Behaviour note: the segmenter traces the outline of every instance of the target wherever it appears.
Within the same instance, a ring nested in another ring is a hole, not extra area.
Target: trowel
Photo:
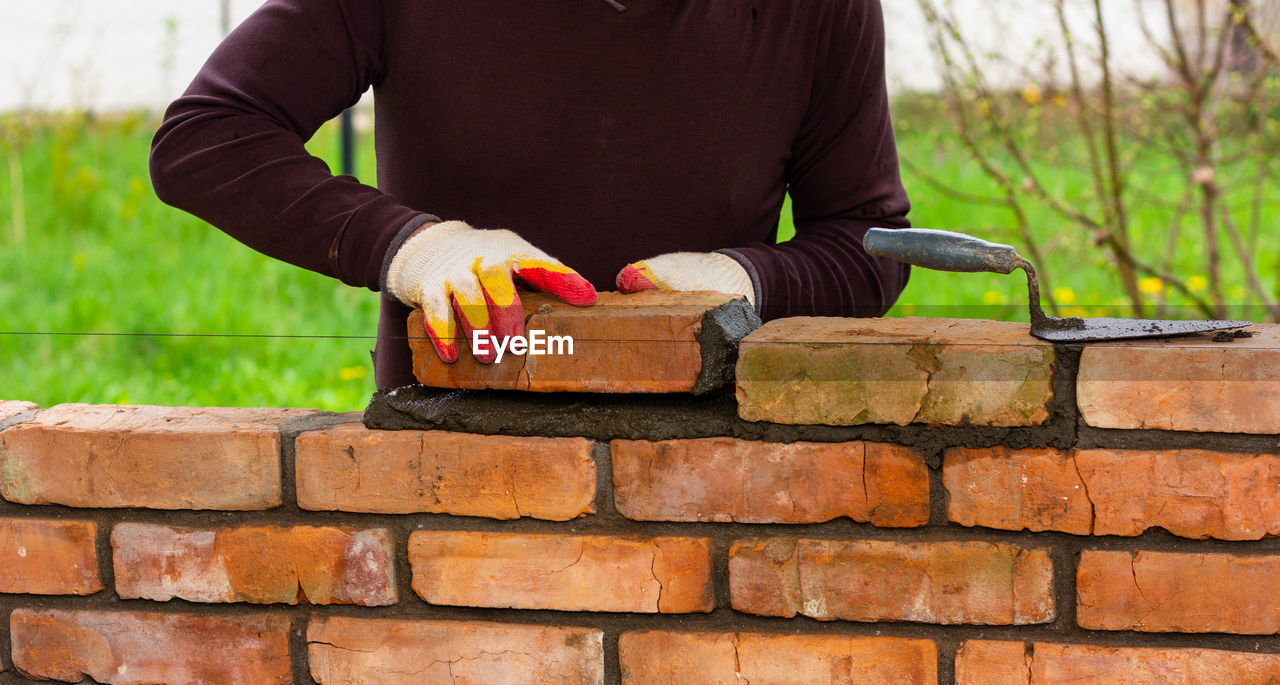
[[[1238,329],[1251,325],[1250,321],[1204,320],[1159,320],[1108,318],[1047,317],[1041,308],[1037,275],[1033,265],[1018,254],[1012,246],[990,242],[961,233],[929,229],[896,229],[870,228],[864,239],[864,246],[868,254],[890,258],[920,267],[957,272],[986,272],[1008,274],[1019,267],[1027,273],[1032,336],[1054,342],[1083,342],[1182,336],[1211,331]]]

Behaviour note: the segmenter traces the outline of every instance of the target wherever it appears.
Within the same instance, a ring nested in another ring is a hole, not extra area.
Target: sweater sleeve
[[[885,53],[883,16],[879,0],[834,1],[822,28],[809,107],[795,140],[786,169],[796,231],[794,239],[778,245],[755,244],[723,251],[739,260],[755,280],[761,314],[765,320],[791,316],[880,316],[890,308],[907,283],[909,268],[896,261],[868,256],[862,246],[862,238],[870,227],[908,228],[909,202],[901,181],[885,81]]]
[[[379,290],[383,260],[393,242],[424,216],[393,198],[348,176],[334,176],[326,164],[306,151],[304,144],[322,124],[356,103],[366,90],[380,81],[385,69],[382,46],[385,18],[381,0],[269,0],[222,42],[183,95],[170,106],[152,144],[150,167],[154,189],[162,201],[195,214],[259,252],[355,285]]]

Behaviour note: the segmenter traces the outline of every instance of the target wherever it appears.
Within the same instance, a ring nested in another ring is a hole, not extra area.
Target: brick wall
[[[603,311],[595,324],[572,321],[585,346],[642,330],[646,341],[617,366],[598,348],[581,353],[592,364],[541,367],[526,376],[560,390],[613,390],[610,394],[404,389],[376,395],[364,415],[292,410],[0,404],[0,678],[125,683],[844,683],[1274,682],[1280,679],[1280,327],[1254,326],[1254,338],[1219,344],[1206,338],[1086,346],[1046,345],[1027,336],[1023,325],[941,320],[789,320],[770,323],[740,341],[683,308]],[[418,373],[444,385],[511,387],[511,373],[462,366],[440,370],[420,354]],[[738,345],[731,387],[716,391],[708,346]],[[628,394],[655,378],[703,393]],[[693,347],[668,365],[654,340]],[[725,303],[703,300],[697,305],[723,318]]]

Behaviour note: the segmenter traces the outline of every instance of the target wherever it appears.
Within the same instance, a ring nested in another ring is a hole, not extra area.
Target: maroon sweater
[[[508,227],[607,290],[624,264],[670,251],[722,251],[739,260],[754,278],[762,317],[883,314],[906,285],[906,267],[866,255],[860,241],[869,226],[905,227],[909,204],[900,180],[884,80],[883,20],[878,0],[466,0],[270,0],[227,38],[168,112],[153,144],[150,173],[162,200],[194,213],[268,256],[379,291],[387,257],[412,228],[428,218],[464,219],[477,227]],[[378,189],[338,175],[304,150],[304,141],[371,87],[375,89]],[[411,383],[403,306],[384,297],[375,362],[379,388]],[[779,212],[786,192],[793,198],[796,238],[775,245]]]

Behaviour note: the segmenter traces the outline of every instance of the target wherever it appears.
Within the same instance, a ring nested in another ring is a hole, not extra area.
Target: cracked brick
[[[618,646],[623,685],[647,685],[653,683],[677,683],[684,685],[795,683],[849,683],[853,682],[934,685],[937,681],[937,651],[933,641],[882,637],[853,637],[829,635],[777,635],[746,633],[683,633],[656,631],[624,632],[619,638]]]
[[[149,524],[123,523],[113,529],[111,538],[117,594],[126,599],[140,598],[161,601],[177,598],[195,602],[216,602],[343,604],[378,606],[394,604],[398,600],[394,582],[393,544],[390,532],[382,528],[365,530],[331,527],[250,527],[211,529],[183,528]]]
[[[796,540],[784,538],[742,539],[731,547],[729,567],[732,604],[736,610],[752,614],[790,618],[799,615],[821,620],[880,621],[904,621],[941,624],[1020,625],[1052,622],[1056,611],[1051,593],[1053,570],[1047,551],[983,542],[950,542],[904,543],[881,541]]]
[[[700,521],[757,523],[819,523],[842,517],[886,527],[912,527],[927,524],[929,512],[928,472],[922,456],[905,447],[876,443],[767,443],[724,438],[648,441],[614,440],[611,445],[615,500],[620,513],[629,518],[645,521]]]
[[[1152,341],[1135,341],[1087,346],[1082,353],[1077,381],[1077,403],[1087,425],[1104,428],[1177,430],[1182,431],[1262,434],[1280,434],[1280,324],[1258,324],[1250,327],[1253,337],[1226,344],[1210,342],[1203,336]]]
[[[951,521],[967,526],[981,526],[1006,530],[1059,531],[1084,535],[1090,534],[1093,524],[1093,508],[1087,487],[1081,478],[1071,453],[1050,448],[1013,449],[1001,447],[975,449],[951,448],[944,453],[943,478],[949,496],[948,516]]]
[[[860,424],[913,424],[1008,426],[1037,426],[1048,420],[1054,352],[1052,345],[1031,337],[1025,324],[949,319],[852,319],[803,317],[771,321],[742,340],[737,368],[737,395],[741,419],[789,424],[855,425]]]
[[[262,510],[281,504],[278,424],[287,419],[309,414],[306,409],[196,408],[67,404],[40,411],[35,418],[0,432],[0,496],[20,504],[55,504],[91,508],[133,507],[159,509]]]
[[[1252,541],[1280,533],[1280,455],[1226,453],[1203,450],[1093,450],[1015,449],[998,447],[975,449],[950,449],[945,453],[943,473],[949,496],[949,519],[967,526],[982,526],[1007,530],[1058,531],[1077,534],[1137,536],[1152,528],[1161,528],[1181,537]]]
[[[533,535],[446,531],[415,531],[409,538],[409,558],[413,573],[413,589],[424,601],[439,605],[575,611],[605,611],[647,613],[679,613],[704,612],[712,610],[710,542],[706,539],[667,537],[647,538],[565,535]]]
[[[530,518],[565,521],[593,512],[596,489],[596,467],[591,455],[592,442],[579,438],[486,436],[440,431],[382,431],[366,429],[362,424],[345,424],[325,430],[303,433],[296,441],[296,456],[299,506],[306,509],[398,514],[433,513],[501,519]]]
[[[1033,646],[1031,685],[1055,685],[1059,683],[1084,682],[1099,685],[1128,685],[1134,683],[1186,683],[1224,685],[1247,685],[1280,682],[1280,654],[1249,653],[1200,648],[1164,648],[1103,646],[1074,644],[1053,644],[1036,642]],[[974,681],[960,685],[976,685],[987,681]]]
[[[141,685],[151,683],[199,683],[203,685],[288,684],[293,682],[288,643],[289,617],[267,614],[220,617],[168,613],[75,611],[18,609],[10,616],[13,665],[31,678],[76,682],[87,676],[95,682],[117,685]]]
[[[1280,632],[1280,556],[1183,553],[1143,551],[1138,552],[1086,550],[1081,557],[1077,571],[1077,622],[1082,627],[1095,630],[1130,630],[1146,632],[1225,633],[1256,635],[1273,635]]]
[[[330,617],[313,620],[307,630],[308,654],[312,678],[323,685],[351,685],[374,682],[389,685],[447,682],[501,683],[515,685],[545,683],[572,685],[597,685],[603,681],[603,635],[598,629],[521,625],[465,621],[424,621]]]
[[[0,519],[0,593],[59,595],[89,595],[103,589],[95,549],[96,526],[93,522],[23,519]]]

